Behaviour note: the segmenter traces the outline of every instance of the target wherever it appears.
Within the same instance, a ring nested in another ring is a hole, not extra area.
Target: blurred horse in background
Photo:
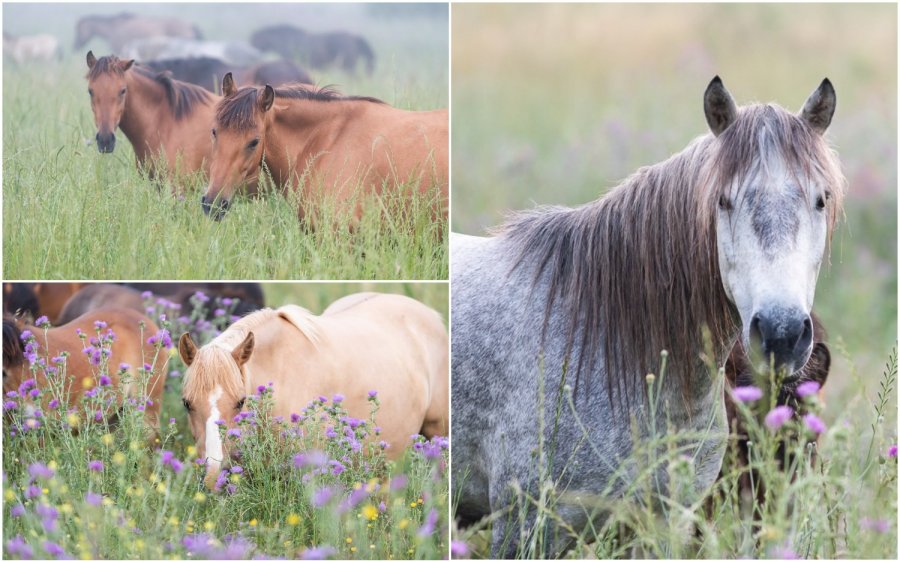
[[[123,58],[133,58],[140,61],[167,59],[199,57],[207,57],[219,59],[229,64],[245,66],[260,63],[263,59],[263,53],[243,41],[204,41],[165,37],[152,37],[132,41],[123,46],[119,55]]]
[[[312,33],[288,24],[282,24],[261,28],[253,34],[250,41],[253,46],[263,51],[273,51],[290,60],[299,60],[315,69],[325,69],[335,64],[348,73],[355,73],[360,60],[365,66],[366,71],[370,76],[374,70],[375,56],[369,43],[361,36],[341,31],[336,31],[321,33]]]
[[[248,67],[237,67],[217,58],[207,57],[190,57],[184,58],[166,59],[142,62],[141,65],[158,72],[169,71],[174,79],[200,86],[214,93],[218,93],[223,77],[229,72],[233,73],[235,81],[240,85],[267,84],[278,86],[291,83],[313,84],[313,80],[306,72],[289,61],[283,60],[261,63]]]
[[[178,37],[192,39],[202,39],[202,35],[198,28],[192,24],[176,18],[166,17],[140,16],[126,11],[118,14],[107,16],[96,15],[81,17],[77,23],[73,50],[80,49],[92,38],[96,36],[107,40],[114,54],[120,54],[126,43],[137,39],[162,36],[167,37]]]
[[[31,61],[48,61],[61,58],[62,53],[58,40],[50,34],[42,34],[27,36],[14,36],[3,31],[3,55],[18,64],[22,64]]]

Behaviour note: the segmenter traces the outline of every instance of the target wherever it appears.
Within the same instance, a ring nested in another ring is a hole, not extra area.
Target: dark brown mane
[[[212,95],[206,90],[199,86],[175,80],[165,72],[157,72],[137,64],[131,69],[143,77],[151,79],[164,88],[169,106],[177,121],[191,114],[196,104],[207,104],[212,102]],[[114,55],[110,55],[99,58],[87,74],[88,80],[94,80],[104,74],[114,74],[118,76],[125,76],[120,64],[123,61]]]
[[[737,334],[737,313],[724,292],[717,256],[716,211],[719,198],[730,186],[758,172],[759,163],[778,155],[799,178],[820,180],[833,192],[829,204],[829,229],[841,208],[844,183],[836,158],[823,139],[797,117],[774,105],[754,105],[741,108],[738,119],[718,137],[703,136],[664,162],[642,168],[602,198],[577,208],[547,207],[512,215],[497,233],[512,244],[517,267],[527,262],[535,265],[534,285],[544,278],[550,287],[544,317],[544,338],[552,311],[560,310],[566,323],[566,355],[570,360],[573,350],[581,351],[569,364],[575,369],[576,387],[585,368],[589,374],[601,354],[605,365],[610,396],[616,388],[619,396],[633,395],[636,387],[645,388],[644,375],[658,370],[661,349],[669,351],[668,374],[680,378],[685,399],[691,396],[690,377],[697,365],[704,328],[708,331],[719,366]],[[803,189],[810,181],[800,181]]]
[[[224,128],[233,128],[239,130],[246,130],[254,127],[258,96],[262,88],[257,86],[248,86],[240,89],[233,95],[222,100],[217,108],[216,117],[217,125]],[[322,102],[345,101],[362,101],[380,104],[384,102],[376,98],[364,96],[347,96],[340,93],[332,86],[317,88],[304,84],[297,84],[274,88],[276,98],[297,99]]]

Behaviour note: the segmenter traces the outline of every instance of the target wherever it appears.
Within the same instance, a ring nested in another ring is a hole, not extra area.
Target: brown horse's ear
[[[836,107],[836,93],[830,81],[826,77],[816,90],[809,96],[800,112],[800,118],[807,122],[810,127],[819,134],[823,134],[830,124]]]
[[[88,51],[86,58],[87,65],[89,69],[92,69],[95,65],[97,61],[92,51]]]
[[[222,93],[224,97],[229,97],[237,93],[237,88],[234,82],[232,73],[228,71],[223,78],[222,87]]]
[[[179,353],[181,358],[185,365],[189,367],[193,362],[196,356],[197,348],[188,332],[185,332],[179,340]]]
[[[249,332],[245,338],[232,352],[233,357],[238,366],[242,366],[249,360],[253,350],[255,341],[253,332]]]
[[[135,61],[136,60],[132,59],[131,60],[124,62],[120,62],[120,67],[123,72],[124,72],[130,69],[133,65]]]
[[[707,122],[714,136],[718,136],[723,132],[736,120],[737,114],[737,107],[734,100],[723,84],[719,76],[715,76],[710,83],[707,88],[704,95],[704,110]]]
[[[268,111],[272,106],[274,102],[275,94],[274,90],[272,86],[267,83],[258,101],[260,111],[264,113]]]

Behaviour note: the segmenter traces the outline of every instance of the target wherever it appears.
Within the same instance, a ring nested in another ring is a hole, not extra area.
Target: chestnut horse
[[[415,300],[399,295],[357,293],[337,300],[318,317],[295,305],[258,311],[239,320],[211,342],[198,350],[189,334],[182,335],[178,350],[187,367],[182,394],[200,458],[207,458],[206,485],[212,485],[228,452],[215,423],[221,418],[229,428],[235,426],[234,417],[243,409],[246,397],[258,386],[272,382],[275,404],[271,415],[289,417],[320,396],[345,395],[344,405],[352,417],[367,418],[370,411],[368,392],[376,390],[381,401],[375,423],[382,428],[381,438],[389,444],[388,458],[397,458],[411,442],[410,434],[421,433],[427,437],[448,434],[448,333],[438,313]]]
[[[161,403],[164,386],[164,367],[169,354],[155,350],[146,340],[158,332],[158,327],[147,317],[130,309],[105,308],[85,314],[67,324],[46,330],[46,340],[43,329],[29,325],[19,325],[12,316],[5,315],[3,321],[3,393],[17,391],[27,380],[34,379],[36,388],[47,391],[50,387],[48,376],[53,376],[51,369],[58,369],[67,376],[62,396],[54,396],[52,391],[43,393],[42,402],[45,411],[53,398],[63,401],[68,408],[77,407],[87,391],[100,383],[102,374],[109,377],[111,387],[117,391],[118,404],[114,410],[106,412],[108,417],[114,416],[125,397],[149,401],[145,406],[145,421],[154,434],[158,432]],[[96,365],[99,356],[92,356],[83,352],[87,345],[78,334],[78,330],[90,336],[95,335],[98,329],[104,337],[111,330],[116,340],[109,346],[110,355],[105,370]],[[22,338],[25,329],[35,335],[35,343],[39,346],[37,350],[29,350]],[[144,385],[137,371],[145,364],[152,364],[153,368]],[[64,352],[68,353],[64,371],[52,360]],[[46,363],[32,369],[31,359]],[[128,382],[123,385],[122,377],[126,372],[131,374]]]
[[[212,148],[207,134],[213,119],[215,103],[220,98],[200,87],[174,80],[165,73],[155,73],[135,64],[133,60],[121,60],[114,56],[106,56],[98,59],[89,51],[86,58],[88,69],[88,90],[97,131],[96,138],[98,150],[102,153],[110,153],[115,149],[115,128],[120,128],[133,146],[139,167],[147,167],[154,176],[158,157],[164,156],[169,179],[178,174],[188,174],[205,169]]]
[[[230,73],[223,80],[223,98],[216,109],[209,187],[201,200],[204,211],[215,219],[222,218],[239,186],[246,182],[254,192],[263,161],[277,184],[296,190],[321,185],[324,192],[334,195],[338,204],[349,200],[360,188],[369,193],[396,190],[399,184],[417,181],[419,192],[439,189],[442,215],[446,216],[448,185],[448,114],[446,110],[416,112],[400,110],[369,97],[343,96],[330,89],[298,85],[280,88],[250,86],[237,89]],[[357,205],[354,216],[359,217],[362,209]],[[302,206],[299,210],[300,219],[305,215]]]

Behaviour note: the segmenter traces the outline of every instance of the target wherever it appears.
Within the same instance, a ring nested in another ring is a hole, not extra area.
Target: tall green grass
[[[448,453],[446,439],[411,441],[409,451],[397,461],[386,461],[374,435],[372,419],[361,425],[349,419],[338,401],[318,402],[298,419],[277,419],[269,414],[273,392],[267,388],[250,397],[238,427],[241,436],[222,435],[242,452],[211,492],[201,483],[205,469],[196,462],[196,451],[180,398],[181,377],[184,370],[176,352],[159,343],[157,361],[168,361],[160,437],[148,448],[140,403],[126,402],[113,425],[94,420],[94,409],[115,392],[107,387],[70,410],[41,406],[42,397],[60,394],[69,358],[37,398],[24,399],[29,388],[13,389],[4,397],[3,512],[4,555],[9,558],[76,556],[82,558],[126,559],[243,558],[258,557],[370,559],[429,559],[447,557]],[[265,286],[267,301],[273,306],[295,302],[318,312],[337,297],[361,290],[382,290],[414,295],[446,315],[447,284],[364,286],[353,284],[281,284]],[[149,301],[155,319],[175,336],[189,327],[205,342],[222,329],[227,313],[205,322],[203,307],[184,320],[168,303]],[[338,437],[329,438],[322,434],[326,424],[334,427]],[[96,382],[110,368],[101,362],[95,373]],[[371,400],[373,412],[379,407],[377,396]]]
[[[136,170],[132,148],[121,133],[114,154],[99,154],[91,142],[95,129],[86,90],[84,53],[91,47],[98,56],[108,51],[98,38],[77,53],[67,54],[62,61],[26,66],[4,65],[3,114],[3,166],[4,272],[9,279],[445,279],[448,271],[444,219],[432,220],[437,194],[418,194],[416,185],[403,185],[383,196],[362,196],[363,215],[356,227],[311,229],[297,219],[298,204],[326,224],[347,225],[352,222],[349,211],[308,193],[286,196],[271,188],[258,198],[239,197],[223,221],[217,223],[204,217],[198,201],[206,186],[202,176],[186,182],[184,198],[175,198],[167,187],[159,187]],[[358,6],[313,10],[322,29],[356,29],[371,41],[378,58],[373,76],[331,70],[311,71],[319,84],[337,84],[345,93],[376,96],[402,109],[432,109],[448,106],[446,17],[376,16]],[[197,21],[210,39],[246,39],[254,29],[277,21],[278,7],[237,5],[226,14],[207,5],[187,5],[181,16]],[[38,17],[26,7],[4,7],[6,25],[16,21],[18,34],[30,29],[57,32],[66,48],[70,43],[75,19]],[[93,7],[78,5],[60,8],[73,16],[92,12]],[[146,4],[135,11],[155,9]]]

